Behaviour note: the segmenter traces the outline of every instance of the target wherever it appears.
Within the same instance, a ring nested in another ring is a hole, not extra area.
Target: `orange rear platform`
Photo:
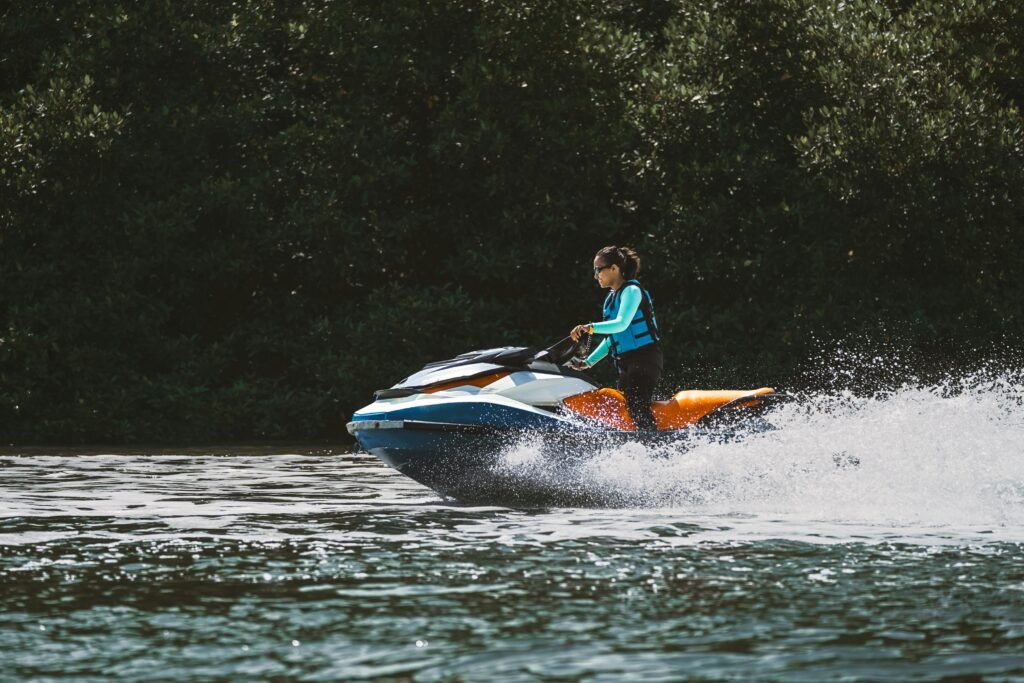
[[[768,387],[751,390],[688,390],[680,391],[667,401],[653,401],[652,407],[658,431],[682,429],[692,426],[702,418],[725,405],[749,398],[751,404],[757,403],[761,397],[774,394],[774,389]],[[635,431],[636,427],[628,412],[623,394],[616,389],[603,388],[569,397],[563,400],[563,405],[570,411],[613,428],[625,431]]]

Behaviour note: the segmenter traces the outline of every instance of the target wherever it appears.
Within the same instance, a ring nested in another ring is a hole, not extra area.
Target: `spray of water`
[[[916,382],[870,393],[836,390],[807,393],[777,408],[769,417],[776,430],[729,442],[698,438],[656,448],[634,443],[599,450],[573,468],[557,467],[536,443],[519,443],[505,454],[502,467],[522,475],[559,480],[559,484],[631,507],[673,507],[708,514],[790,515],[844,523],[979,526],[1004,527],[1024,524],[1024,372],[984,370],[930,384]]]

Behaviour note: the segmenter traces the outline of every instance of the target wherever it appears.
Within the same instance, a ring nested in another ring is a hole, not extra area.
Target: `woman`
[[[610,352],[619,374],[618,387],[624,394],[628,411],[638,430],[655,431],[656,425],[650,403],[663,366],[663,356],[659,344],[660,337],[655,319],[651,297],[636,279],[640,266],[640,258],[632,248],[608,246],[598,251],[593,262],[594,276],[602,288],[611,289],[604,303],[604,321],[578,325],[569,333],[574,342],[584,333],[608,335],[583,363],[583,368],[592,367]]]

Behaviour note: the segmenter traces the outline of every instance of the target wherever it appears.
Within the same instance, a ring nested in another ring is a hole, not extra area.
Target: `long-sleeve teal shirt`
[[[595,334],[611,335],[625,331],[630,326],[642,300],[642,292],[639,286],[629,286],[622,291],[617,316],[613,319],[591,324]],[[600,361],[608,354],[611,344],[611,336],[606,336],[598,346],[587,358],[585,362],[589,365],[593,365]]]

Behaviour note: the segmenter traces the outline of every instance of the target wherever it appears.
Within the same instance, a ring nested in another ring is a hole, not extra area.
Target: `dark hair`
[[[613,264],[618,265],[626,280],[630,280],[635,278],[639,272],[641,263],[640,258],[636,251],[629,247],[606,246],[598,251],[595,258],[600,258],[602,262],[609,265]]]

